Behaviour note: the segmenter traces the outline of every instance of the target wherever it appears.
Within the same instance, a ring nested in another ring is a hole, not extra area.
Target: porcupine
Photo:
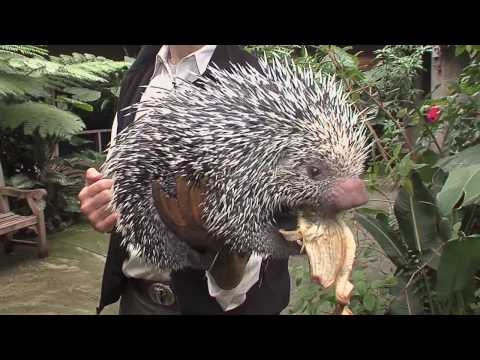
[[[194,184],[206,178],[202,217],[205,227],[213,237],[221,241],[233,251],[259,254],[265,257],[281,258],[299,254],[299,245],[285,240],[278,231],[277,215],[305,207],[312,207],[326,214],[355,206],[363,202],[362,184],[358,177],[362,173],[368,147],[365,129],[341,84],[329,75],[316,76],[311,69],[300,68],[287,60],[268,63],[264,58],[260,63],[260,71],[249,65],[231,64],[230,70],[221,70],[214,65],[209,68],[212,78],[204,79],[202,88],[186,82],[174,93],[159,89],[163,96],[135,104],[130,110],[141,113],[138,119],[119,135],[111,148],[110,155],[103,168],[104,173],[113,179],[112,208],[118,213],[117,230],[123,234],[123,245],[136,249],[145,260],[162,268],[177,270],[189,265],[192,251],[186,243],[178,240],[162,221],[155,207],[152,195],[152,181],[159,181],[164,191],[175,198],[175,179],[180,176]]]

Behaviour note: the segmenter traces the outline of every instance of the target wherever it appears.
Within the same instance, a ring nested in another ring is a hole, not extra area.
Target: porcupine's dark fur
[[[365,131],[340,84],[331,77],[324,75],[314,80],[314,73],[309,69],[301,69],[286,61],[275,61],[271,65],[261,59],[262,74],[251,66],[232,65],[231,70],[210,69],[215,81],[206,80],[203,90],[192,84],[185,84],[174,94],[158,89],[162,96],[135,105],[133,110],[141,112],[141,116],[125,131],[118,135],[103,170],[114,180],[112,207],[119,213],[117,228],[122,232],[124,244],[139,251],[144,259],[162,268],[179,269],[189,265],[190,248],[183,242],[179,241],[161,220],[154,205],[151,186],[152,180],[159,180],[170,195],[175,197],[174,180],[176,176],[184,176],[194,183],[203,177],[208,179],[203,217],[206,227],[213,236],[223,240],[233,251],[254,252],[265,256],[284,257],[297,253],[299,248],[287,242],[279,235],[275,226],[275,216],[282,209],[293,209],[303,206],[312,206],[320,209],[328,207],[330,199],[329,191],[337,178],[358,175],[362,172],[367,150]],[[309,176],[309,166],[314,166],[321,171],[315,177]]]

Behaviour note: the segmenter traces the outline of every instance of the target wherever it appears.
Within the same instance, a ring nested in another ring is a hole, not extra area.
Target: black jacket
[[[247,294],[247,298],[244,304],[228,314],[278,314],[288,305],[290,296],[290,278],[288,272],[288,259],[263,261],[261,270],[260,279]],[[224,313],[214,298],[209,295],[207,283],[204,271],[190,269],[186,269],[172,274],[172,287],[176,295],[180,309],[183,314],[220,314]],[[154,70],[155,58],[161,46],[143,46],[136,60],[127,73],[123,81],[120,93],[117,118],[118,124],[118,133],[134,120],[134,115],[122,110],[140,100],[143,92],[143,86],[148,84]],[[96,313],[100,313],[104,307],[118,301],[121,295],[127,279],[122,271],[122,265],[127,255],[125,249],[120,246],[121,238],[119,234],[114,232],[111,236],[103,278],[100,303]],[[230,62],[235,63],[248,63],[258,68],[258,62],[256,58],[244,51],[239,46],[218,45],[212,57],[211,63],[215,63],[221,68],[227,68]],[[201,78],[197,83],[201,87]],[[207,69],[205,76],[210,76]]]

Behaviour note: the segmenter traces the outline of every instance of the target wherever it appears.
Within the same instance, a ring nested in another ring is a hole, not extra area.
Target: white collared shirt
[[[156,87],[171,90],[176,86],[181,86],[183,81],[192,82],[196,80],[203,75],[209,64],[217,45],[207,45],[187,56],[174,66],[168,61],[169,50],[168,45],[164,45],[157,54],[154,72],[149,84],[141,98],[142,101],[160,95],[155,89]],[[229,311],[239,306],[245,301],[247,292],[259,279],[260,270],[262,258],[252,254],[246,266],[244,276],[238,286],[231,290],[224,290],[219,287],[211,275],[206,271],[209,292],[211,296],[215,298],[224,311]],[[170,271],[163,272],[154,266],[147,264],[139,257],[137,253],[128,249],[131,257],[125,261],[122,268],[123,272],[127,277],[164,282],[170,281]],[[116,136],[118,124],[116,117],[112,129],[112,135],[111,142],[113,143]]]

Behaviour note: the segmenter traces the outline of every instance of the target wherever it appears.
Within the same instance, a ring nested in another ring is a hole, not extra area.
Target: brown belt
[[[156,281],[149,281],[141,279],[134,279],[130,278],[129,281],[135,289],[143,295],[150,299],[154,304],[165,306],[174,306],[176,302],[175,296],[170,286],[167,284]]]

